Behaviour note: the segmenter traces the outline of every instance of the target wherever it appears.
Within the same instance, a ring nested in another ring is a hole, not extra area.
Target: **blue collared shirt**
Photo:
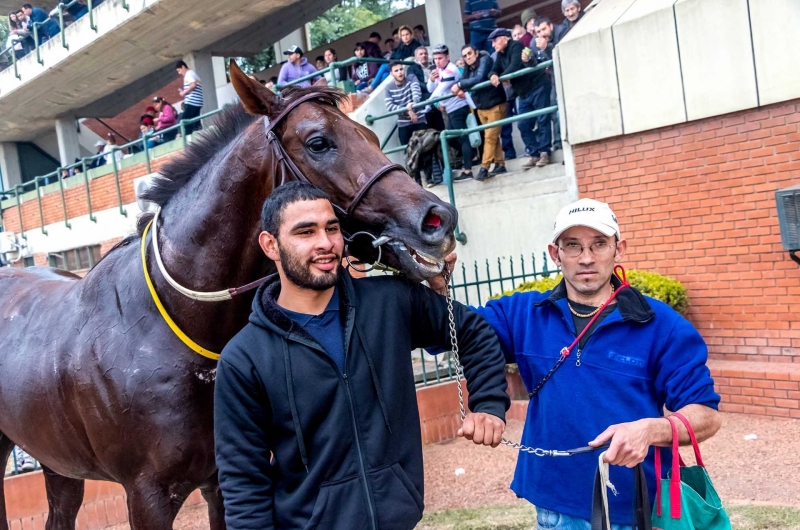
[[[345,362],[344,337],[342,323],[340,318],[338,288],[337,287],[324,311],[318,315],[300,313],[281,308],[284,313],[313,337],[337,365],[342,373],[346,372]]]

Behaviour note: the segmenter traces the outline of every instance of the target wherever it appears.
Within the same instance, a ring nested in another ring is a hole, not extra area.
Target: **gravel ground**
[[[759,418],[740,415],[724,414],[724,425],[718,434],[701,447],[710,474],[723,500],[738,503],[800,505],[800,452],[797,447],[800,436],[800,421]],[[428,445],[424,447],[425,469],[425,503],[427,513],[448,509],[522,503],[508,488],[516,461],[516,454],[510,449],[503,447],[492,449],[475,446],[462,439],[438,444]],[[202,507],[184,509],[179,515],[175,525],[175,530],[206,530],[209,522]],[[522,429],[522,422],[510,422],[507,434],[510,439],[518,440]],[[745,435],[756,434],[757,440],[744,440]],[[128,525],[119,525],[113,530],[128,530]],[[457,477],[455,471],[461,467],[465,472]]]

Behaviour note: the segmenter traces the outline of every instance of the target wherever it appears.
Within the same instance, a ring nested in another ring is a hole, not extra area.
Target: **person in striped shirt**
[[[189,69],[187,64],[181,60],[176,63],[176,69],[179,75],[183,76],[184,81],[183,88],[178,91],[183,100],[183,110],[182,119],[186,120],[194,118],[200,115],[203,104],[203,91],[200,78],[193,70]],[[192,133],[193,131],[201,128],[199,121],[186,125],[185,130],[187,135]]]
[[[421,90],[420,85],[416,80],[408,79],[405,74],[404,65],[399,61],[392,61],[389,66],[393,82],[389,84],[386,90],[385,104],[389,112],[403,109],[407,110],[398,116],[398,135],[401,145],[407,145],[414,131],[426,129],[427,125],[425,114],[415,112],[412,105],[421,101]]]

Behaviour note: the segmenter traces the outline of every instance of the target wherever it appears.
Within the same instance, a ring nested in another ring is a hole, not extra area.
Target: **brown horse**
[[[158,312],[144,278],[138,237],[126,240],[106,255],[83,279],[50,268],[4,269],[0,273],[0,461],[5,463],[15,443],[42,462],[50,510],[46,529],[72,529],[83,498],[84,479],[115,481],[125,487],[132,530],[169,530],[180,507],[192,490],[200,488],[208,504],[212,530],[225,528],[222,500],[216,480],[212,422],[214,362],[189,350],[167,325]],[[341,95],[331,88],[287,89],[281,98],[249,79],[232,63],[231,77],[242,104],[225,110],[213,126],[166,167],[148,197],[162,206],[158,238],[165,269],[182,285],[198,291],[213,291],[246,284],[275,270],[257,245],[261,205],[275,185],[273,152],[266,143],[264,121],[254,115],[274,117],[295,100],[317,90],[318,96],[295,107],[274,130],[289,157],[306,178],[326,191],[337,205],[349,205],[366,177],[388,163],[373,132],[348,119],[336,106]],[[384,252],[384,261],[419,279],[430,274],[430,268],[419,262],[419,252],[439,260],[454,247],[455,210],[418,186],[403,171],[393,170],[374,184],[359,203],[348,230],[366,230],[392,238],[394,245]],[[195,342],[216,353],[246,324],[253,295],[222,302],[202,303],[185,298],[170,286],[156,268],[152,245],[148,244],[146,262],[157,293],[174,322]],[[0,530],[7,530],[5,504],[0,480]]]

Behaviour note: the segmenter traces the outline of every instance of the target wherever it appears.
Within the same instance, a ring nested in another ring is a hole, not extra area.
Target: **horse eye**
[[[331,148],[331,145],[328,140],[322,137],[316,137],[309,140],[306,144],[307,149],[315,154],[319,154],[323,153]]]

